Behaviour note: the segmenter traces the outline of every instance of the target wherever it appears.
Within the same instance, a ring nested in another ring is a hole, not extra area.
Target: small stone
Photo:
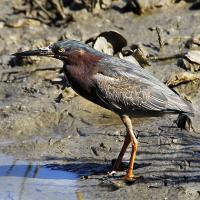
[[[0,29],[4,28],[5,24],[4,22],[0,22]]]

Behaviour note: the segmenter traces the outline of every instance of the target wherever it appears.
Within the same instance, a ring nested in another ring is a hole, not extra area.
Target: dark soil
[[[84,199],[141,199],[145,200],[152,199],[176,199],[187,200],[200,199],[200,117],[199,106],[200,96],[199,87],[200,83],[199,79],[175,86],[174,89],[191,99],[197,116],[191,120],[196,133],[178,129],[174,121],[178,116],[166,116],[162,118],[138,119],[133,119],[133,124],[139,143],[139,147],[136,159],[135,173],[144,177],[134,182],[125,182],[121,178],[127,171],[123,171],[111,178],[107,174],[112,168],[112,160],[116,159],[124,139],[125,129],[118,116],[89,102],[78,95],[69,87],[63,88],[68,85],[66,81],[56,81],[60,74],[61,62],[48,58],[31,58],[20,60],[10,55],[15,52],[45,46],[58,40],[64,38],[80,40],[84,42],[90,38],[98,35],[102,32],[113,30],[118,32],[126,38],[129,46],[136,44],[142,44],[152,56],[166,56],[178,54],[188,51],[187,45],[191,38],[200,34],[200,14],[199,9],[190,9],[193,4],[182,1],[178,3],[169,3],[161,8],[148,9],[141,16],[130,12],[123,12],[120,8],[124,7],[124,2],[113,2],[111,7],[107,10],[96,9],[92,14],[80,3],[80,9],[74,10],[74,4],[65,8],[65,12],[73,16],[73,21],[68,20],[64,25],[45,24],[37,20],[25,18],[24,13],[13,14],[13,1],[3,0],[1,4],[0,21],[0,152],[7,155],[11,155],[21,159],[53,161],[59,169],[74,172],[83,178],[77,181],[77,190],[83,194]],[[186,71],[177,65],[178,58],[165,61],[153,62],[145,68],[150,71],[164,83],[173,74]],[[161,51],[157,33],[154,27],[160,27],[163,32],[162,36],[166,42]],[[125,156],[125,169],[128,165],[130,148]],[[200,49],[197,44],[196,49]],[[34,199],[33,195],[30,199]]]

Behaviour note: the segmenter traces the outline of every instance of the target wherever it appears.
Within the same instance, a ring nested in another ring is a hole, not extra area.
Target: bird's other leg
[[[124,178],[127,180],[130,180],[138,178],[138,176],[134,176],[133,170],[134,166],[135,156],[136,158],[136,153],[138,145],[138,144],[137,140],[133,131],[131,119],[127,115],[123,115],[122,117],[121,115],[121,118],[123,122],[126,127],[127,130],[127,134],[129,134],[131,143],[132,145],[132,150],[131,154],[130,161],[128,169],[127,174]]]
[[[123,145],[116,161],[115,162],[114,166],[113,167],[113,173],[115,171],[119,171],[120,165],[122,161],[122,160],[127,148],[131,141],[130,139],[130,135],[128,133],[125,137],[125,139]]]

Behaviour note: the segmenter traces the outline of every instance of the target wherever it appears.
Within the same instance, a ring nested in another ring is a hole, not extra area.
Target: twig
[[[37,1],[39,0],[34,0],[35,2],[42,10],[50,19],[53,19],[51,15],[40,3],[40,2]]]
[[[158,35],[158,38],[160,49],[162,49],[165,43],[162,30],[160,27],[156,26],[156,30]]]
[[[175,59],[179,58],[184,57],[185,53],[182,53],[173,55],[161,56],[150,56],[149,59],[151,61],[162,61],[171,59]]]
[[[50,71],[59,70],[63,68],[61,67],[47,67],[43,68],[36,68],[29,71],[27,70],[28,71],[20,70],[6,70],[0,73],[3,74],[11,74],[24,73],[28,72],[29,73],[33,73],[39,71],[46,71],[46,70]]]
[[[62,3],[62,1],[55,0],[51,0],[51,1],[55,6],[57,10],[62,18],[63,19],[67,18],[66,17],[65,13],[64,12],[64,8],[62,7],[64,7]]]
[[[47,71],[45,70],[50,71],[59,70],[63,68],[61,67],[48,67],[44,68],[36,68],[30,71],[30,74],[34,73],[38,71]]]
[[[7,82],[11,80],[12,81],[24,78],[28,76],[33,74],[38,71],[43,71],[47,70],[52,71],[63,69],[60,67],[47,67],[45,68],[37,68],[30,70],[6,70],[1,72],[0,75],[0,82],[5,82],[5,81]],[[13,78],[9,78],[12,77],[14,75],[15,77]],[[19,74],[17,77],[16,74]]]
[[[25,16],[24,18],[27,19],[38,21],[44,24],[48,24],[47,25],[51,22],[50,21],[42,19],[38,17]]]

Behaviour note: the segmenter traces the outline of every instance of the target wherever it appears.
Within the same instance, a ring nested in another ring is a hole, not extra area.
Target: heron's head
[[[17,56],[22,56],[20,57],[30,56],[40,56],[53,57],[68,63],[75,64],[79,64],[77,63],[85,61],[87,62],[100,60],[103,56],[103,54],[102,53],[95,50],[87,45],[75,40],[66,40],[62,41],[59,41],[47,47],[44,47],[36,50],[32,50],[21,52],[19,52],[12,55]]]

